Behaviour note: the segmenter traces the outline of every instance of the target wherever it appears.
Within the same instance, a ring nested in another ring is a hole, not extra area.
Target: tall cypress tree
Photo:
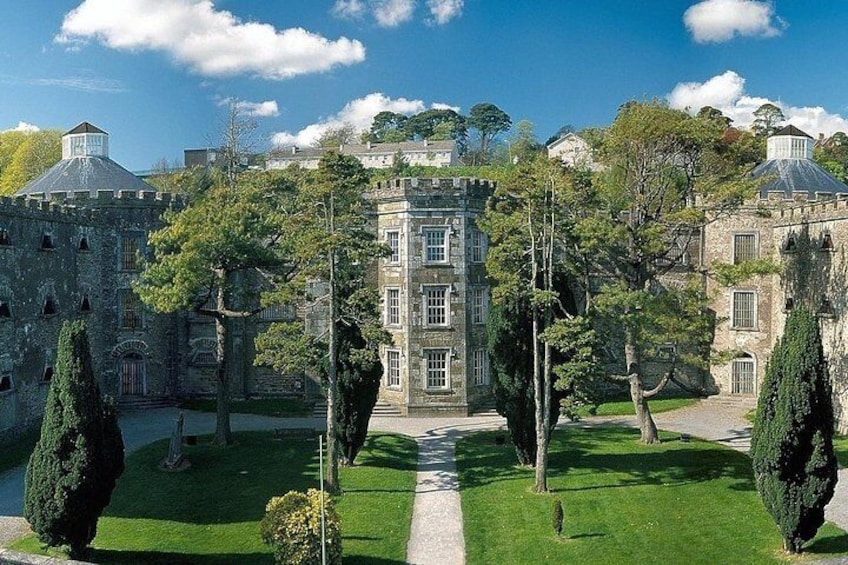
[[[824,521],[824,508],[833,495],[837,477],[837,465],[832,443],[834,424],[831,386],[817,319],[808,309],[798,307],[788,317],[783,336],[774,349],[760,394],[751,447],[754,472],[758,491],[764,504],[773,517],[784,539],[784,549],[799,554],[804,543],[813,537]]]
[[[40,539],[49,546],[69,545],[71,557],[81,556],[95,535],[98,518],[109,501],[117,477],[122,473],[124,449],[113,405],[109,401],[104,406],[94,374],[85,324],[80,321],[64,323],[60,333],[55,374],[50,386],[41,433],[27,467],[24,500],[24,516]]]

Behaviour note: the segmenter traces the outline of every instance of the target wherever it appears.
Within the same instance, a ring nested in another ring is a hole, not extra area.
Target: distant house
[[[454,140],[440,141],[424,140],[393,143],[346,144],[331,150],[357,158],[365,168],[391,168],[398,154],[402,155],[407,164],[438,167],[446,167],[459,165],[457,144]],[[294,146],[270,151],[265,169],[284,169],[294,164],[306,169],[316,169],[322,156],[332,149],[324,148],[302,148]]]
[[[548,158],[558,158],[564,163],[574,168],[586,168],[594,171],[599,169],[599,165],[593,160],[591,147],[585,140],[579,136],[573,133],[569,133],[547,145]]]

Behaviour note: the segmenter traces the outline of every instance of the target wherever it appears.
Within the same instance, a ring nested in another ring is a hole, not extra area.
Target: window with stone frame
[[[450,287],[446,285],[427,285],[423,287],[424,307],[424,320],[426,326],[446,327],[450,325],[449,308]]]
[[[757,245],[757,238],[755,233],[739,233],[733,235],[733,264],[739,264],[745,261],[751,261],[756,260],[758,256]]]
[[[401,354],[400,350],[394,349],[388,349],[386,352],[386,386],[392,388],[401,388]]]
[[[88,236],[84,235],[80,238],[79,242],[78,249],[81,252],[86,252],[90,251],[89,239]]]
[[[119,239],[119,271],[136,271],[140,269],[140,256],[143,246],[143,237],[141,233],[133,233],[132,232],[122,234]]]
[[[43,232],[41,240],[40,249],[43,251],[50,251],[55,250],[55,242],[52,233],[48,232]]]
[[[55,315],[58,313],[58,307],[55,298],[51,295],[46,296],[42,305],[42,310],[41,312],[42,316],[47,317]]]
[[[449,372],[450,350],[446,349],[427,349],[424,351],[425,373],[426,379],[425,384],[427,389],[447,389],[449,385]]]
[[[88,294],[84,293],[81,299],[79,309],[80,312],[85,313],[91,312],[92,308],[91,307],[91,302]]]
[[[472,227],[471,232],[470,259],[471,263],[484,263],[486,259],[486,249],[487,245],[486,238],[486,234],[480,230]]]
[[[731,314],[732,328],[737,329],[756,329],[757,325],[757,295],[755,291],[733,291],[732,296],[732,312]]]
[[[11,246],[11,239],[8,231],[6,228],[0,227],[0,246]]]
[[[385,258],[387,263],[400,263],[400,230],[387,230],[385,233],[386,245],[390,248],[391,252],[389,256]]]
[[[731,394],[737,394],[749,395],[754,394],[755,386],[755,365],[753,357],[747,353],[738,358],[733,360],[731,368]]]
[[[834,251],[834,246],[833,239],[830,233],[826,232],[822,235],[820,247],[821,251]]]
[[[0,298],[0,319],[10,319],[12,316],[10,302],[6,299]]]
[[[13,382],[11,374],[2,374],[0,377],[0,393],[9,392],[13,391]]]
[[[484,287],[473,287],[471,290],[471,320],[472,324],[484,324],[486,323],[488,296],[487,289]]]
[[[118,308],[119,328],[127,330],[137,330],[143,328],[143,307],[139,298],[131,289],[122,289],[118,291]]]
[[[398,288],[386,288],[385,293],[385,324],[388,326],[399,326],[401,322],[400,289]]]
[[[422,232],[424,252],[424,262],[432,264],[444,264],[449,262],[449,226],[440,227],[428,227],[422,228]]]
[[[482,349],[475,349],[472,353],[472,368],[473,382],[475,386],[483,386],[489,384],[489,372],[487,350],[480,348]]]

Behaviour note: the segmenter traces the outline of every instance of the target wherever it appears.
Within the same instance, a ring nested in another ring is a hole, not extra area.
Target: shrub
[[[564,516],[562,503],[560,499],[556,499],[553,503],[552,512],[552,525],[556,535],[559,536],[562,534]]]
[[[274,548],[275,563],[287,565],[321,565],[321,492],[315,489],[309,489],[306,493],[291,491],[280,497],[273,497],[266,506],[266,513],[260,523],[260,530],[263,541]],[[340,520],[331,497],[325,493],[324,498],[326,549],[327,563],[333,565],[341,564],[342,547],[341,543]]]
[[[784,539],[784,549],[799,554],[804,542],[812,538],[824,521],[824,508],[833,495],[837,477],[837,465],[832,443],[834,424],[831,386],[816,317],[806,308],[795,308],[787,320],[783,337],[778,341],[767,368],[758,403],[751,444],[751,453],[757,488],[764,505],[774,519]]]
[[[83,322],[64,322],[60,333],[55,374],[50,385],[40,437],[30,458],[26,473],[24,500],[24,516],[41,541],[51,546],[69,545],[72,558],[80,556],[94,537],[99,516],[108,504],[117,478],[123,471],[124,449],[113,404],[109,401],[104,404],[94,375],[87,333]]]

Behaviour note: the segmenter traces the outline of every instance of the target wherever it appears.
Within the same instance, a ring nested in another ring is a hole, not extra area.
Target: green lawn
[[[268,499],[293,489],[302,490],[317,486],[318,466],[317,440],[274,439],[270,432],[235,433],[238,444],[224,450],[207,445],[187,446],[184,451],[193,466],[185,472],[167,473],[157,470],[157,462],[167,453],[167,441],[155,442],[130,455],[126,471],[119,481],[110,504],[100,521],[90,560],[99,563],[124,564],[144,564],[259,565],[274,563],[270,549],[261,542],[258,525]],[[417,448],[414,440],[402,436],[371,434],[355,468],[342,468],[340,480],[345,493],[336,500],[342,523],[344,561],[346,565],[400,565],[404,563],[411,519],[416,473]],[[40,553],[39,540],[31,537],[16,543],[12,549]]]
[[[0,444],[0,474],[17,466],[27,463],[37,441],[40,435],[40,427],[21,436],[16,437],[13,441],[5,441]]]
[[[495,445],[494,433],[480,433],[459,441],[456,449],[465,526],[468,565],[487,564],[585,563],[589,564],[672,563],[768,564],[785,562],[777,529],[761,504],[753,484],[750,460],[744,454],[702,441],[679,442],[679,434],[660,434],[666,442],[658,446],[639,445],[637,430],[612,427],[597,427],[586,430],[571,428],[555,432],[551,445],[549,484],[553,495],[532,494],[533,471],[517,467],[513,447]],[[807,549],[819,559],[848,552],[848,535],[835,527],[827,524]],[[565,517],[564,538],[556,539],[551,524],[551,509],[554,498],[562,499]]]
[[[578,410],[578,415],[582,418],[593,415],[606,416],[635,415],[635,411],[631,400],[610,401],[602,403],[595,409],[593,414],[590,407],[584,407]],[[695,398],[667,398],[657,399],[649,401],[649,406],[652,413],[659,413],[681,408],[695,404],[698,400]]]
[[[303,417],[311,415],[314,403],[309,403],[297,398],[278,398],[276,399],[254,399],[243,401],[233,401],[229,402],[230,413],[252,414],[275,417]],[[216,399],[187,399],[179,402],[179,408],[207,412],[216,412]]]

